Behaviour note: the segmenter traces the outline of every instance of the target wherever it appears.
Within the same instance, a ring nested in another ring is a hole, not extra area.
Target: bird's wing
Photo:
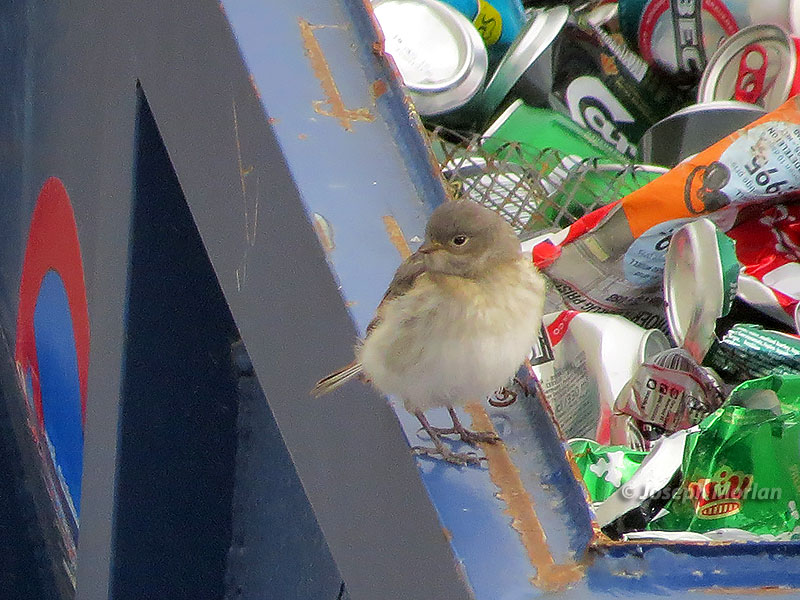
[[[408,257],[398,268],[381,301],[376,311],[376,315],[367,327],[367,336],[380,323],[385,305],[391,300],[407,292],[413,285],[417,278],[425,272],[423,255],[417,252]],[[320,396],[337,388],[347,381],[355,377],[359,377],[365,380],[361,363],[354,361],[348,365],[330,374],[317,382],[311,392],[313,396]]]
[[[419,276],[425,273],[425,267],[423,259],[423,254],[416,252],[408,257],[398,268],[383,297],[376,310],[375,316],[369,324],[367,328],[366,335],[368,336],[377,326],[381,322],[383,309],[389,301],[405,293],[410,290]]]

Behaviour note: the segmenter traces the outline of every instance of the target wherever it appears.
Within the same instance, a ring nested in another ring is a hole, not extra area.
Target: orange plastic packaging
[[[721,228],[727,229],[731,226],[739,207],[746,204],[761,202],[795,193],[800,189],[800,96],[795,96],[770,113],[714,144],[694,157],[678,165],[669,172],[623,198],[621,204],[635,239],[654,226],[669,220],[695,217],[722,210],[729,212],[732,219],[714,218]]]

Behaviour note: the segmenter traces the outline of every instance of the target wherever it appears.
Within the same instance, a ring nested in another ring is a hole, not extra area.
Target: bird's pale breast
[[[445,405],[458,405],[480,400],[505,384],[515,373],[536,341],[540,328],[544,296],[544,281],[528,260],[522,259],[501,266],[479,281],[450,276],[423,274],[409,292],[387,303],[382,312],[382,319],[357,352],[366,373],[380,391],[401,397],[409,410],[430,408]]]

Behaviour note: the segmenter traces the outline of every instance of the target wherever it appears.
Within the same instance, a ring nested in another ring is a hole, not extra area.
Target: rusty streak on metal
[[[261,99],[261,95],[255,79],[255,76],[251,73],[248,78],[251,85],[256,95],[256,96],[259,100]]]
[[[352,126],[353,121],[373,122],[375,117],[368,108],[349,109],[345,107],[344,102],[336,84],[329,66],[321,48],[314,34],[315,30],[325,28],[325,25],[312,25],[301,17],[298,21],[306,55],[309,59],[314,73],[319,80],[327,100],[317,100],[313,102],[314,109],[317,113],[327,116],[337,118],[342,127],[347,131],[353,131]],[[329,109],[323,108],[327,104]]]
[[[519,471],[512,461],[504,444],[500,442],[495,444],[480,444],[488,459],[489,474],[493,482],[499,489],[499,498],[505,502],[507,507],[505,512],[512,517],[512,526],[519,534],[528,554],[530,562],[538,571],[532,582],[542,590],[549,591],[563,590],[583,577],[585,567],[579,563],[557,564],[549,551],[545,533],[535,512],[532,499],[522,483]],[[471,415],[473,429],[485,431],[495,431],[487,413],[481,405],[471,404],[464,409]]]
[[[407,243],[403,233],[398,223],[392,216],[387,215],[383,217],[384,225],[390,240],[398,251],[403,261],[411,255],[411,251]]]
[[[709,594],[730,596],[739,595],[782,595],[791,594],[795,595],[798,591],[798,587],[782,586],[741,587],[712,586],[707,588],[691,588],[686,591],[692,593],[700,592]]]

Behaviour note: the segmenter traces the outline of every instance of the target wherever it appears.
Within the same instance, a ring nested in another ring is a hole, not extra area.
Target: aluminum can
[[[775,536],[779,534],[797,535],[800,524],[800,513],[796,509],[800,500],[800,492],[795,484],[800,444],[800,414],[797,410],[797,402],[800,397],[800,377],[772,376],[746,382],[734,389],[728,402],[700,424],[698,432],[689,434],[683,455],[681,484],[660,517],[648,524],[648,529],[697,532],[701,533],[727,528],[736,528],[760,535]],[[778,416],[771,410],[747,407],[746,397],[756,392],[770,390],[776,395],[783,410]]]
[[[742,30],[728,39],[710,59],[698,87],[698,102],[716,100],[736,100],[759,105],[769,111],[775,109],[800,90],[800,78],[798,74],[798,39],[790,37],[782,28],[771,25],[753,25]]]
[[[385,39],[385,50],[393,59],[417,111],[424,117],[432,117],[452,113],[462,107],[482,89],[488,69],[488,58],[485,45],[472,23],[454,8],[437,0],[378,0],[372,5]]]
[[[687,350],[698,363],[702,362],[715,339],[716,320],[729,312],[735,296],[740,266],[736,256],[733,241],[722,233],[709,219],[701,218],[683,226],[673,234],[666,255],[663,286],[667,320],[671,334],[678,346]]]
[[[727,332],[719,343],[714,344],[706,359],[706,363],[729,381],[737,383],[774,374],[800,376],[800,336],[777,331],[766,330],[760,325],[737,323]]]
[[[640,467],[648,453],[641,451],[636,451],[624,446],[604,446],[590,439],[576,438],[569,441],[569,446],[573,454],[574,459],[589,494],[590,502],[595,503],[602,502],[619,489],[621,485],[628,481]]]
[[[737,256],[743,267],[743,271],[739,276],[739,288],[737,295],[750,305],[789,326],[796,325],[797,306],[800,306],[800,205],[796,202],[786,202],[767,207],[760,211],[758,217],[744,220],[729,230],[726,234],[735,241]]]
[[[614,405],[615,412],[630,415],[638,422],[652,424],[667,433],[689,428],[697,424],[722,404],[724,395],[716,379],[704,368],[699,365],[688,352],[679,348],[671,348],[660,353],[636,369],[628,387],[618,397]]]
[[[484,134],[484,138],[496,139],[498,143],[510,141],[520,142],[523,146],[532,150],[543,150],[549,148],[556,148],[565,156],[569,155],[584,158],[598,158],[614,163],[626,163],[628,157],[593,133],[581,127],[573,121],[560,113],[550,109],[530,106],[518,99],[493,121]]]
[[[489,51],[490,59],[498,60],[518,36],[526,21],[524,9],[520,0],[458,0],[443,0],[469,18],[480,34]]]
[[[538,210],[546,216],[545,223],[551,223],[558,227],[564,227],[596,206],[616,200],[622,189],[635,189],[654,179],[664,171],[653,172],[641,170],[633,171],[633,175],[623,175],[630,159],[596,135],[560,113],[549,109],[531,107],[518,100],[510,105],[485,131],[483,146],[488,152],[501,151],[509,143],[520,152],[505,151],[506,159],[537,169],[541,174],[541,184],[547,195],[547,202]]]
[[[551,107],[565,112],[575,121],[594,132],[631,159],[636,158],[637,152],[636,144],[649,127],[685,105],[688,100],[664,75],[627,48],[622,40],[616,39],[602,28],[582,20],[566,25],[555,44],[553,60],[553,89],[549,98]]]
[[[630,531],[643,529],[669,500],[674,489],[681,483],[681,467],[689,432],[684,430],[658,440],[642,462],[640,468],[604,502],[594,508],[597,523],[605,534],[615,539]]]
[[[538,11],[534,13],[517,38],[500,61],[495,71],[489,79],[481,96],[478,111],[482,120],[488,120],[501,106],[506,98],[510,95],[513,99],[522,98],[535,107],[547,105],[552,79],[552,45],[565,25],[570,14],[569,9],[563,5],[548,10]]]
[[[651,126],[644,134],[638,143],[638,157],[644,163],[661,165],[671,167],[705,149],[712,144],[766,114],[763,108],[749,103],[727,100],[718,100],[693,104],[679,110]]]
[[[632,47],[636,48],[647,62],[660,64],[669,71],[699,74],[704,70],[708,59],[726,38],[752,23],[751,6],[758,3],[746,0],[619,0],[619,18],[621,31]]]
[[[610,421],[614,402],[640,364],[670,346],[666,336],[658,330],[647,330],[618,315],[589,313],[569,310],[545,315],[543,321],[545,328],[543,359],[535,360],[533,368],[542,384],[546,397],[565,437],[589,437],[601,443],[610,442]]]

